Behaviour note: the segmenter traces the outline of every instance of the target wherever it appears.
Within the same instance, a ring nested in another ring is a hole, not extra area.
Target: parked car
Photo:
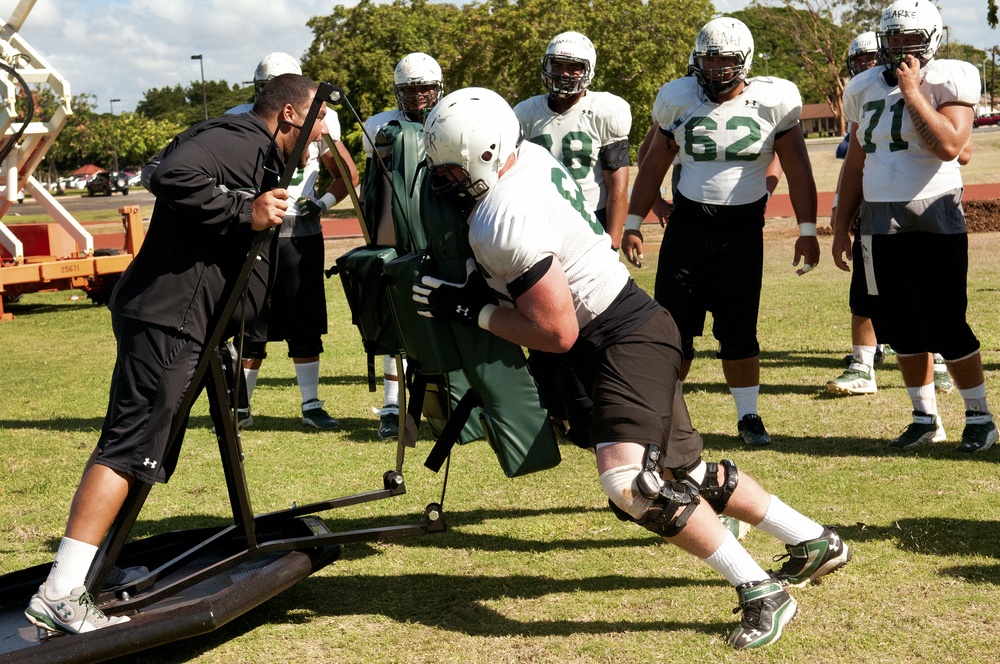
[[[976,128],[981,126],[1000,125],[1000,113],[993,113],[974,118],[973,123],[973,127]]]
[[[110,196],[114,191],[119,191],[128,196],[129,186],[128,179],[124,172],[116,171],[104,171],[96,174],[86,185],[88,195],[93,196],[99,192],[103,192],[106,196]]]

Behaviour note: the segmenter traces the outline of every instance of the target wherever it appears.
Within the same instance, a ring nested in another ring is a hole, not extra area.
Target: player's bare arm
[[[336,141],[334,144],[341,159],[349,171],[350,185],[337,166],[332,153],[327,152],[322,155],[321,160],[332,175],[333,179],[328,189],[328,193],[333,195],[335,202],[341,202],[348,194],[348,187],[353,188],[357,186],[359,181],[359,175],[352,157],[342,141]]]
[[[677,153],[678,146],[671,137],[664,136],[663,139],[653,138],[641,163],[634,184],[627,214],[634,222],[637,218],[640,223],[649,212],[659,195],[659,188]],[[637,267],[641,267],[643,235],[638,228],[630,228],[627,222],[621,246],[627,260]]]
[[[866,154],[857,139],[858,123],[851,123],[848,151],[839,176],[836,197],[836,203],[831,221],[834,233],[831,251],[835,265],[841,270],[851,271],[846,261],[853,260],[850,230],[861,204],[863,196],[862,177]]]
[[[629,174],[627,166],[612,171],[607,169],[603,171],[605,185],[607,190],[606,216],[607,222],[607,231],[611,237],[613,250],[618,250],[621,244],[625,222],[628,210],[628,186]]]
[[[775,141],[774,146],[775,153],[780,163],[786,170],[788,181],[790,198],[799,226],[800,236],[795,244],[793,266],[798,266],[801,260],[802,266],[795,272],[800,276],[808,272],[818,264],[820,256],[818,240],[816,234],[817,191],[804,138],[800,128],[796,126]]]
[[[490,332],[513,343],[529,348],[554,353],[564,353],[573,346],[579,333],[579,328],[566,275],[558,259],[554,259],[544,276],[527,291],[516,299],[516,307],[498,307],[489,318],[488,328]]]
[[[937,108],[933,107],[928,99],[920,92],[920,62],[913,55],[906,55],[896,71],[899,86],[915,129],[926,147],[936,156],[943,161],[951,161],[959,156],[969,141],[974,113],[972,107],[962,103],[948,102]]]

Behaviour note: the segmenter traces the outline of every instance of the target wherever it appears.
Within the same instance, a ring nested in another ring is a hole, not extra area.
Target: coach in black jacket
[[[94,604],[83,583],[94,556],[134,482],[166,482],[174,470],[180,445],[168,455],[165,448],[172,421],[197,363],[226,285],[238,275],[256,233],[281,223],[288,204],[285,189],[274,189],[316,92],[316,84],[301,75],[275,77],[258,97],[251,113],[206,121],[181,134],[165,149],[148,182],[157,198],[144,244],[115,289],[110,305],[118,353],[112,380],[108,410],[98,445],[85,469],[71,507],[67,527],[50,574],[24,612],[30,622],[50,630],[79,633],[123,622],[127,617],[106,617]],[[318,140],[325,123],[316,121],[310,141]]]

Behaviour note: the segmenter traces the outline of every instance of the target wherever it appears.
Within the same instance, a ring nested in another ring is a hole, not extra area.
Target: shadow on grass
[[[544,576],[510,575],[454,575],[425,573],[421,574],[311,577],[213,633],[172,644],[167,652],[163,648],[143,654],[143,662],[181,662],[188,661],[259,627],[271,624],[308,626],[315,618],[366,615],[378,615],[401,624],[413,624],[443,631],[441,647],[446,648],[447,632],[476,637],[528,637],[535,638],[671,631],[691,631],[723,638],[735,623],[669,620],[615,620],[585,619],[595,612],[581,603],[579,619],[519,619],[489,605],[513,600],[530,602],[558,594],[599,593],[617,592],[648,599],[651,593],[668,592],[673,588],[719,586],[725,584],[666,577],[637,578],[615,575],[575,579],[555,579]],[[716,601],[734,600],[729,589],[720,588],[706,593]],[[683,613],[700,613],[697,606]]]

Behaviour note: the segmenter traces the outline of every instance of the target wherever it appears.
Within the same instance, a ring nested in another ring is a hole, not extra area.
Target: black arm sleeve
[[[614,142],[602,147],[599,151],[599,159],[602,169],[608,171],[614,171],[622,167],[630,166],[630,160],[629,151],[630,145],[628,139],[626,138]]]
[[[540,281],[548,271],[552,264],[554,259],[552,255],[549,255],[544,258],[535,264],[524,273],[508,284],[507,288],[511,297],[515,300],[529,290],[533,286]]]

